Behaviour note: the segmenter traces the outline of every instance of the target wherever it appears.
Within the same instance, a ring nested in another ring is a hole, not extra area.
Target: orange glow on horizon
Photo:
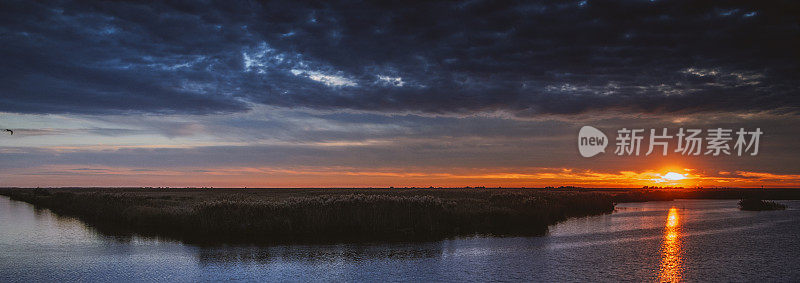
[[[54,165],[35,168],[21,168],[0,172],[0,186],[106,186],[237,187],[455,187],[477,186],[494,187],[522,187],[571,186],[591,188],[613,187],[618,188],[640,188],[644,186],[673,187],[800,187],[800,175],[783,175],[764,172],[728,171],[710,172],[695,169],[675,167],[664,167],[659,170],[604,172],[587,169],[561,168],[493,168],[480,169],[458,168],[362,168],[333,166],[299,167],[192,167],[148,169],[121,167],[109,167],[77,165]],[[45,178],[41,176],[57,176],[57,178]]]

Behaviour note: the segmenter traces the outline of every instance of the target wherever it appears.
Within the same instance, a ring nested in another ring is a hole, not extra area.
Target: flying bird
[[[5,129],[2,131],[8,132],[12,135],[13,135],[13,131],[9,129]]]

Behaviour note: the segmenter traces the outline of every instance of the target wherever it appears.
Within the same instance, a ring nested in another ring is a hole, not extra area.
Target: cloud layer
[[[10,1],[0,11],[0,112],[36,113],[119,114],[125,113],[196,114],[240,112],[259,104],[281,107],[399,113],[465,114],[500,111],[523,117],[545,114],[573,114],[596,110],[617,110],[638,113],[741,112],[769,111],[796,113],[800,104],[798,73],[800,34],[796,19],[800,5],[794,2],[732,3],[649,1],[589,1],[513,4],[494,1],[401,3],[396,5],[345,1],[305,4],[288,1],[265,2],[227,1],[202,3],[175,1],[144,4],[137,2],[60,2],[48,5],[30,1]]]

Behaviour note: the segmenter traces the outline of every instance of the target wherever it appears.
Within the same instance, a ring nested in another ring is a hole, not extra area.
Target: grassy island
[[[757,211],[770,210],[782,210],[786,209],[786,205],[781,204],[773,201],[767,201],[755,198],[750,198],[746,199],[739,200],[739,205],[741,210]]]
[[[164,189],[142,188],[74,188],[44,189],[0,188],[0,194],[50,210],[59,215],[76,217],[104,234],[159,237],[204,245],[233,244],[257,244],[413,240],[428,240],[459,236],[482,235],[541,235],[546,233],[548,226],[572,217],[580,217],[613,212],[615,203],[684,198],[741,198],[743,194],[764,195],[764,191],[719,191],[712,193],[703,191],[675,190],[608,189],[604,190],[573,189],[565,190],[525,189]],[[800,191],[772,191],[776,198],[800,199]]]

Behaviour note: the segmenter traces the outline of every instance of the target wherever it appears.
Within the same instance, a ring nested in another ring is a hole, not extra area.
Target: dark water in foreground
[[[503,238],[472,237],[426,243],[364,244],[254,248],[231,247],[203,248],[145,238],[117,238],[100,235],[77,220],[55,216],[47,210],[34,210],[31,205],[0,197],[0,281],[204,281],[209,280],[310,281],[486,281],[490,280],[517,281],[645,281],[671,280],[704,281],[799,281],[800,274],[800,201],[780,201],[790,207],[784,211],[746,212],[737,210],[736,200],[680,200],[676,201],[620,204],[614,214],[570,220],[552,227],[548,236]]]

